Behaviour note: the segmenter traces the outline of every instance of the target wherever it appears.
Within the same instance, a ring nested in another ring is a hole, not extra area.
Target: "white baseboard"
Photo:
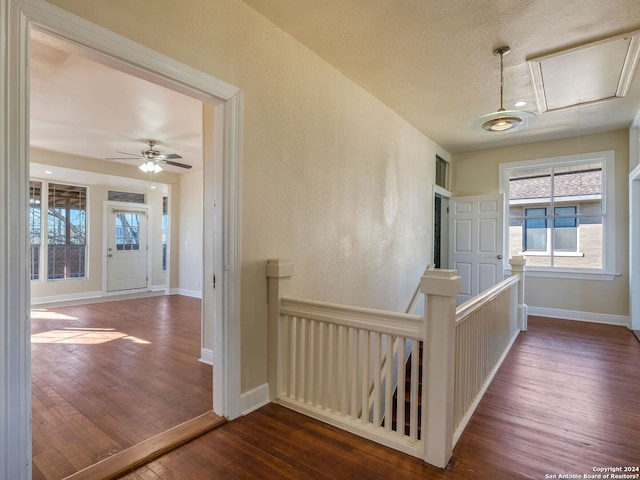
[[[166,293],[164,289],[162,290],[151,291],[146,289],[131,290],[112,292],[85,292],[53,296],[31,297],[31,306],[44,306],[59,307],[64,306],[105,302],[138,298],[144,298],[154,296],[160,296]]]
[[[87,300],[99,298],[103,297],[104,293],[101,291],[96,291],[94,292],[83,292],[81,293],[41,297],[31,297],[31,305],[54,304],[65,302],[73,302],[83,300]]]
[[[201,348],[201,358],[198,360],[201,362],[213,366],[213,351],[210,349]]]
[[[528,305],[528,315],[547,317],[569,320],[624,326],[629,327],[630,325],[630,316],[605,314],[556,309],[540,307],[535,307]]]
[[[202,298],[202,292],[200,291],[196,291],[178,288],[173,288],[171,289],[170,290],[170,294],[175,294],[187,296],[197,298]]]
[[[242,393],[240,401],[241,402],[240,409],[243,415],[245,415],[269,403],[270,403],[269,396],[269,389],[268,382],[247,392]]]

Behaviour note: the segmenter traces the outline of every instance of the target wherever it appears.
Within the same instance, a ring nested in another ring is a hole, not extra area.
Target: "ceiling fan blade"
[[[191,169],[192,167],[192,165],[185,164],[168,160],[158,160],[158,162],[163,163],[170,165],[187,169]]]
[[[126,152],[117,151],[117,153],[127,155],[129,155],[133,157],[140,157],[140,154],[133,154]]]
[[[108,157],[104,159],[106,160],[134,160],[141,159],[140,155],[136,157]]]
[[[183,158],[179,155],[177,154],[163,154],[159,156],[156,158],[164,160],[175,159],[179,159]]]

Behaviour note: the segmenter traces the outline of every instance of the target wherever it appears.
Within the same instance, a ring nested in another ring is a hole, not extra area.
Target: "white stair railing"
[[[518,290],[519,276],[513,275],[497,285],[457,307],[455,331],[454,416],[454,426],[453,447],[456,444],[497,370],[519,333],[517,312],[518,302]]]
[[[390,447],[421,458],[434,465],[444,468],[448,463],[454,445],[483,392],[520,328],[526,328],[523,286],[524,260],[519,267],[516,258],[515,276],[476,300],[463,304],[464,311],[485,311],[480,315],[456,314],[455,297],[460,288],[460,279],[453,270],[428,270],[422,278],[420,289],[425,298],[424,316],[420,316],[290,298],[288,293],[294,266],[288,260],[270,260],[267,265],[269,284],[269,343],[268,376],[271,400],[298,411]],[[471,370],[469,366],[481,360],[483,365],[481,375]],[[394,360],[408,358],[410,378],[408,383],[406,362]],[[420,356],[420,341],[424,347]]]

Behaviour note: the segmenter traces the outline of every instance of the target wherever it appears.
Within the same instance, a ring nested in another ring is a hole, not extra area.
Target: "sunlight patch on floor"
[[[84,344],[88,345],[93,344],[100,344],[120,339],[128,340],[134,343],[143,344],[150,344],[151,342],[108,328],[66,328],[52,330],[31,335],[31,343],[36,344]]]
[[[31,319],[34,320],[78,320],[78,318],[60,313],[46,310],[47,309],[31,309]]]

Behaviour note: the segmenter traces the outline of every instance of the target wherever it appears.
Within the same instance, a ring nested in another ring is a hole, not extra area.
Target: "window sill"
[[[546,270],[534,269],[534,267],[530,267],[525,270],[526,277],[533,278],[545,278],[568,279],[582,280],[605,281],[611,282],[617,277],[622,275],[619,273],[600,272],[586,271],[580,272],[576,271],[558,270]],[[509,270],[505,270],[505,275],[510,275],[511,271]]]
[[[558,251],[554,252],[554,257],[584,257],[584,253],[580,252],[571,252]],[[527,256],[544,257],[550,257],[550,252],[534,251],[528,251],[526,252],[519,252],[519,255]]]

